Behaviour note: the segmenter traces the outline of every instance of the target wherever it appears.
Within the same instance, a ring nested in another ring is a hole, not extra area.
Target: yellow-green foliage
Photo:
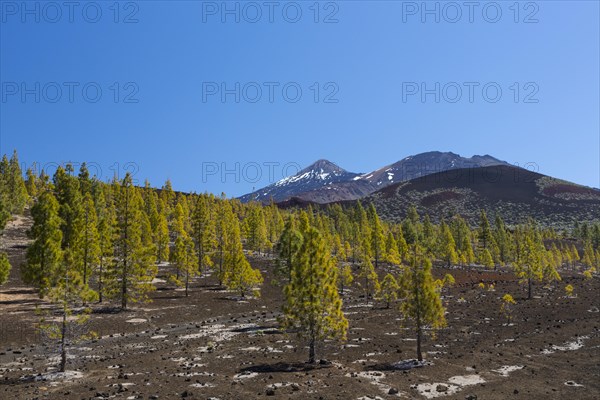
[[[0,285],[4,284],[8,279],[10,273],[11,267],[8,257],[5,252],[1,252],[0,255]]]
[[[502,298],[502,303],[500,309],[501,314],[505,316],[506,317],[508,322],[510,322],[512,318],[512,306],[516,304],[516,302],[513,297],[509,294],[505,294]]]
[[[358,280],[365,293],[367,303],[368,302],[373,293],[377,293],[380,289],[380,285],[377,273],[376,273],[372,262],[369,256],[363,253],[358,277]]]
[[[595,273],[596,271],[597,270],[593,267],[584,271],[583,274],[586,279],[592,279],[594,271]]]
[[[387,309],[390,307],[390,303],[394,301],[398,298],[398,294],[400,287],[397,282],[393,275],[388,273],[384,278],[381,284],[380,290],[377,295],[377,298],[382,300],[386,302]]]
[[[225,253],[223,271],[223,284],[230,290],[238,291],[243,298],[250,290],[254,289],[254,295],[258,297],[259,293],[257,287],[261,285],[263,281],[260,271],[251,267],[243,252],[240,234],[240,227],[237,218],[231,218],[225,249]]]
[[[428,326],[432,328],[429,332],[433,335],[435,330],[446,326],[445,312],[440,295],[439,286],[434,280],[431,272],[432,266],[431,260],[427,257],[423,257],[420,252],[416,245],[410,258],[410,265],[404,268],[400,281],[401,291],[404,298],[401,304],[400,309],[404,317],[414,322],[417,336],[417,356],[419,360],[423,360],[420,348],[421,341],[421,337],[424,332],[423,327]]]
[[[300,336],[309,340],[309,362],[315,362],[315,346],[317,341],[328,339],[334,339],[345,340],[348,327],[348,322],[342,311],[342,303],[337,288],[337,267],[331,262],[328,247],[317,229],[313,227],[307,227],[301,231],[302,237],[302,243],[292,262],[291,281],[284,287],[285,303],[283,308],[284,316],[282,322],[283,327],[289,329],[297,329]]]
[[[494,263],[493,258],[490,252],[487,248],[483,249],[479,252],[479,258],[478,262],[482,265],[488,268],[492,268],[494,267]]]
[[[567,296],[570,297],[573,295],[574,288],[573,287],[571,284],[567,284],[565,287],[565,291]]]
[[[354,280],[354,279],[350,265],[344,265],[346,266],[341,266],[340,269],[338,276],[338,283],[340,287],[340,292],[343,297],[344,291],[344,289],[350,285],[351,285]]]

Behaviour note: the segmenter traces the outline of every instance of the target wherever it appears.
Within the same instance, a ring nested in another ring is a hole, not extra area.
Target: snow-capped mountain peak
[[[272,200],[276,202],[287,200],[293,197],[299,197],[306,200],[321,202],[356,199],[393,184],[448,170],[466,168],[508,164],[489,155],[481,156],[477,155],[467,158],[451,152],[432,151],[406,157],[395,163],[369,173],[359,174],[346,171],[334,163],[324,159],[320,159],[292,176],[283,179],[255,192],[243,196],[239,199],[244,202],[254,200],[265,202]]]

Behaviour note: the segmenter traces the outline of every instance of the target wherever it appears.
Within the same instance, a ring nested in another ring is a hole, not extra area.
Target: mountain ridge
[[[476,155],[466,158],[452,152],[431,151],[409,156],[368,173],[356,173],[347,171],[331,161],[324,159],[319,159],[294,175],[282,179],[263,188],[239,197],[242,202],[255,201],[266,203],[271,201],[280,202],[296,197],[305,201],[320,203],[327,203],[336,201],[353,200],[366,196],[378,190],[393,184],[451,169],[456,169],[489,165],[511,165],[506,162],[488,155]]]

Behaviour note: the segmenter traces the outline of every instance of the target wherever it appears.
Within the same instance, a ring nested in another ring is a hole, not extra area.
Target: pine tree
[[[452,224],[451,222],[452,231],[457,250],[457,254],[460,260],[464,264],[470,264],[474,262],[475,258],[471,241],[471,231],[463,218],[457,215],[453,217]]]
[[[218,265],[217,276],[219,280],[219,285],[222,285],[223,273],[223,264],[225,247],[228,233],[232,223],[231,221],[234,217],[230,202],[221,199],[217,206],[217,218],[215,228],[215,242],[218,259]]]
[[[84,325],[88,320],[92,309],[86,308],[75,314],[74,307],[79,304],[95,301],[97,297],[96,293],[90,290],[88,286],[84,284],[81,274],[74,268],[65,263],[61,263],[59,268],[55,271],[56,275],[52,280],[56,283],[49,289],[48,298],[52,304],[59,305],[60,313],[60,321],[57,323],[50,319],[42,318],[40,326],[41,330],[47,334],[51,339],[55,339],[59,342],[60,356],[59,372],[65,372],[66,368],[68,348],[72,342],[82,339],[88,339],[94,337],[94,333],[90,332],[86,329],[84,333],[78,335],[73,332],[76,325]]]
[[[78,178],[72,176],[73,168],[72,164],[67,164],[65,168],[59,166],[53,178],[55,187],[56,197],[60,206],[59,211],[59,215],[62,220],[61,229],[63,233],[63,237],[62,246],[63,250],[71,246],[73,243],[76,227],[75,226],[75,221],[80,211],[81,203],[81,196]]]
[[[80,192],[82,197],[91,192],[92,184],[92,180],[91,180],[89,171],[85,162],[83,162],[80,168],[79,175],[78,174],[79,186]]]
[[[432,264],[430,259],[422,256],[417,246],[413,246],[413,253],[410,258],[410,265],[406,267],[402,275],[400,284],[404,298],[401,304],[401,311],[405,318],[414,321],[417,341],[417,360],[423,361],[421,346],[424,326],[428,326],[433,329],[438,329],[444,327],[446,323],[444,314],[445,310],[442,304],[441,298],[431,273]]]
[[[498,247],[499,257],[501,263],[506,265],[508,263],[511,252],[511,244],[509,234],[504,222],[500,216],[496,214],[495,223],[494,238],[496,243]]]
[[[481,244],[482,248],[486,249],[490,243],[492,239],[492,234],[490,225],[486,214],[483,208],[480,213],[480,220],[479,224],[478,237]]]
[[[114,187],[117,195],[116,202],[117,217],[115,249],[116,261],[111,267],[106,285],[108,293],[120,300],[122,310],[126,310],[130,302],[146,301],[148,292],[155,290],[152,281],[157,272],[154,256],[142,242],[143,201],[138,191],[133,185],[131,174],[127,173],[120,186]]]
[[[588,241],[585,246],[584,252],[584,256],[581,261],[585,266],[590,267],[595,267],[595,256],[591,241]]]
[[[528,286],[528,299],[532,299],[532,287],[533,281],[542,281],[544,276],[540,248],[535,242],[535,234],[533,231],[533,227],[530,226],[525,228],[517,238],[519,249],[519,256],[514,264],[515,273],[522,283],[526,282]]]
[[[577,262],[581,260],[580,255],[575,245],[573,244],[570,249],[570,253],[572,261],[572,267],[573,267],[575,262]]]
[[[267,234],[267,228],[261,206],[254,203],[249,206],[249,213],[246,219],[247,240],[249,249],[255,251],[260,252],[268,248],[269,246]]]
[[[22,214],[25,206],[28,202],[28,193],[23,179],[16,149],[8,163],[8,170],[6,171],[5,180],[8,197],[8,205],[10,206],[9,211],[15,214]]]
[[[10,274],[11,269],[11,265],[7,255],[5,252],[0,252],[0,286],[7,282],[8,279]]]
[[[390,309],[390,304],[398,298],[398,294],[400,287],[397,282],[393,275],[388,273],[384,278],[381,284],[381,287],[377,295],[378,298],[386,302],[386,308]]]
[[[507,324],[510,324],[512,317],[512,306],[516,304],[516,302],[513,297],[509,294],[505,294],[502,298],[502,303],[500,309],[501,314],[505,316],[507,320]]]
[[[154,243],[156,250],[156,258],[159,263],[168,260],[170,255],[169,240],[170,239],[168,223],[167,219],[164,214],[157,212],[155,218],[156,216],[156,227],[154,231]]]
[[[479,256],[478,263],[488,268],[493,268],[495,264],[494,263],[492,256],[490,252],[487,248],[484,248],[479,251]]]
[[[89,278],[99,263],[101,251],[97,226],[97,218],[95,205],[89,190],[85,195],[79,214],[76,218],[73,243],[73,247],[70,250],[72,261],[75,267],[81,272],[83,285],[88,285]]]
[[[346,261],[347,258],[344,245],[343,245],[339,234],[334,234],[333,238],[332,253],[339,261]]]
[[[0,186],[0,234],[1,234],[10,218],[10,214],[9,209],[7,202],[6,197],[3,192],[1,185]]]
[[[401,261],[405,259],[405,258],[408,254],[408,246],[403,234],[403,230],[400,228],[396,230],[397,234],[396,243],[397,241],[399,256]]]
[[[176,237],[175,242],[174,249],[171,253],[172,260],[177,271],[177,275],[170,278],[179,286],[185,287],[185,295],[188,296],[189,286],[190,279],[194,277],[198,272],[198,268],[197,264],[198,260],[195,252],[194,243],[186,228],[186,212],[182,203],[178,203],[175,208],[174,213],[173,229]]]
[[[410,218],[406,218],[402,223],[401,228],[402,226],[402,232],[406,242],[408,246],[416,244],[418,240],[418,233],[415,225]]]
[[[283,231],[276,246],[276,251],[278,255],[277,262],[277,267],[276,274],[280,277],[286,278],[286,283],[290,283],[291,279],[293,260],[294,257],[300,247],[302,240],[302,236],[296,226],[296,223],[294,218],[291,214],[285,223]]]
[[[382,224],[375,208],[372,202],[369,207],[368,215],[371,222],[371,239],[371,254],[373,255],[375,262],[375,268],[378,269],[380,259],[385,259],[385,238]]]
[[[423,246],[427,253],[431,253],[434,251],[434,247],[436,243],[436,234],[435,229],[432,223],[428,214],[426,214],[424,218],[423,227],[422,241],[421,245]],[[445,223],[442,224],[445,225]]]
[[[377,293],[380,289],[380,285],[377,273],[376,273],[367,249],[368,249],[369,243],[368,238],[363,239],[363,250],[361,256],[360,268],[359,273],[357,277],[365,293],[367,304],[369,303],[369,299],[373,293]]]
[[[172,218],[171,231],[175,240],[173,248],[169,251],[170,255],[170,261],[175,265],[176,275],[170,277],[177,285],[178,283],[180,276],[180,269],[177,267],[184,265],[181,258],[185,258],[185,241],[184,237],[187,233],[185,229],[185,219],[184,210],[181,203],[179,201],[174,207],[172,214]],[[179,254],[176,253],[176,247],[179,243]],[[176,260],[176,257],[180,257],[179,264]],[[180,239],[178,243],[178,239]]]
[[[303,240],[297,256],[293,261],[292,278],[290,282],[284,289],[285,298],[283,328],[297,328],[299,335],[308,339],[309,345],[309,363],[316,363],[315,347],[317,342],[324,339],[338,339],[345,340],[348,327],[348,323],[342,311],[342,303],[337,290],[337,270],[331,262],[327,247],[320,233],[315,228],[311,227],[303,231]]]
[[[351,285],[354,279],[350,265],[340,265],[339,270],[338,277],[338,281],[340,296],[344,296],[344,289]]]
[[[26,172],[26,177],[25,184],[27,192],[30,198],[34,198],[37,197],[38,193],[38,185],[37,183],[38,179],[35,174],[31,168],[28,168]]]
[[[99,255],[97,277],[99,302],[103,301],[105,277],[107,269],[114,261],[114,255],[116,235],[115,229],[117,222],[113,199],[110,197],[106,198],[108,192],[100,186],[95,194],[95,202],[98,218],[98,231]]]
[[[263,280],[262,276],[259,270],[251,267],[243,252],[241,239],[240,226],[236,216],[230,222],[230,226],[227,234],[223,272],[223,283],[229,290],[238,291],[243,298],[251,290],[262,284]],[[254,291],[255,296],[259,295],[258,289]]]
[[[198,268],[201,275],[204,271],[204,267],[208,267],[212,265],[212,261],[209,254],[212,250],[215,244],[215,226],[211,218],[210,209],[208,199],[204,196],[198,196],[196,200],[195,206],[192,217],[193,221],[193,226],[194,236],[198,261]]]
[[[395,239],[391,231],[388,234],[386,241],[386,261],[391,264],[396,265],[401,264],[401,258],[400,253],[398,249],[398,244]]]
[[[269,217],[267,226],[268,230],[268,242],[271,243],[271,248],[273,251],[273,245],[276,244],[284,228],[284,220],[279,209],[275,203],[272,200],[270,204],[267,208]]]
[[[198,272],[197,261],[198,261],[195,252],[194,243],[188,234],[182,236],[178,236],[175,241],[174,251],[172,253],[173,257],[173,261],[178,272],[178,277],[170,277],[177,285],[185,288],[185,296],[187,297],[189,293],[189,289],[190,279],[194,277]]]
[[[51,192],[44,192],[33,206],[31,212],[33,219],[33,225],[30,232],[30,237],[34,240],[27,251],[27,262],[23,267],[22,273],[24,281],[29,284],[33,284],[38,290],[41,298],[47,293],[48,288],[52,287],[56,283],[52,280],[63,259],[63,252],[61,248],[62,238],[62,232],[60,228],[62,222],[58,214],[59,208],[58,202]]]
[[[443,221],[442,221],[440,229],[441,231],[439,238],[439,243],[438,245],[440,253],[440,258],[443,259],[448,267],[458,262],[458,255],[457,255],[455,242],[450,229],[448,225]]]

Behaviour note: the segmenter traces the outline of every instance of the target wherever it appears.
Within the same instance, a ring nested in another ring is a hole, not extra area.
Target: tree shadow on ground
[[[294,372],[304,372],[333,367],[330,363],[325,364],[317,363],[312,364],[299,362],[295,363],[291,363],[279,362],[280,363],[268,364],[261,364],[248,367],[241,369],[240,372],[243,373],[245,372],[250,373],[252,372],[259,373]]]

